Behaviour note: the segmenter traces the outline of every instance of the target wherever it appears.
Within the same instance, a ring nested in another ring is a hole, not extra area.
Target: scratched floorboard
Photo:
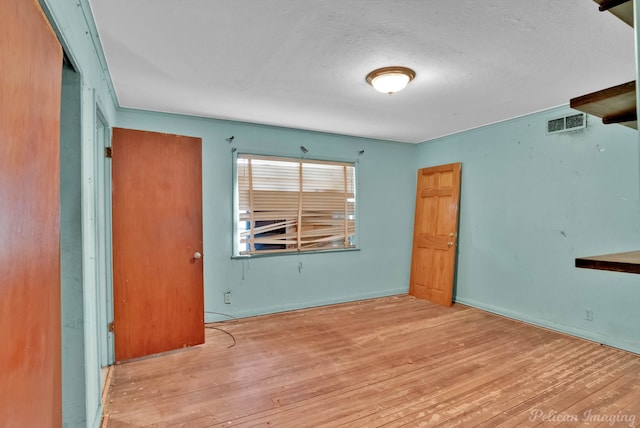
[[[106,404],[104,426],[111,428],[155,426],[213,427],[397,427],[436,426],[449,427],[618,426],[640,426],[640,356],[509,320],[458,304],[448,309],[408,296],[395,296],[207,325],[224,329],[235,336],[236,346],[231,337],[217,329],[207,328],[205,345],[115,366]]]

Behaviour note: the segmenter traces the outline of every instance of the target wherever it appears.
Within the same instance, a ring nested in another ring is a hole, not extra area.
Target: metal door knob
[[[200,259],[202,256],[200,252],[195,252],[193,256],[195,260],[196,259]]]
[[[452,247],[453,246],[453,242],[449,242],[447,243],[448,247]]]

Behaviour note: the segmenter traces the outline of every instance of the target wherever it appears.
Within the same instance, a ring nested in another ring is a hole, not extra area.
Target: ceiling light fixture
[[[415,72],[407,67],[395,66],[385,67],[371,71],[366,77],[366,81],[377,91],[382,93],[391,94],[399,91],[405,88],[408,83],[415,78]]]

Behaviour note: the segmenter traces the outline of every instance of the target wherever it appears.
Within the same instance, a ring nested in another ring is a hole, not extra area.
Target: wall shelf
[[[599,6],[600,11],[607,11],[611,13],[632,27],[634,26],[633,7],[633,1],[629,0],[594,0]]]
[[[604,124],[609,124],[617,123],[637,130],[637,113],[636,109],[635,80],[616,86],[571,99],[570,102],[570,107],[583,112],[589,114],[602,118]],[[599,6],[600,11],[611,13],[632,27],[634,26],[634,12],[632,0],[594,0]]]
[[[570,107],[595,116],[601,117],[604,124],[619,123],[637,130],[636,89],[636,81],[626,83],[571,99]],[[640,251],[627,252],[577,258],[575,260],[575,267],[582,268],[640,274]],[[600,11],[608,11],[632,27],[634,26],[634,17],[633,0],[594,0],[599,6]]]
[[[626,252],[587,257],[575,258],[575,266],[578,268],[583,268],[621,272],[640,274],[640,251],[633,251],[629,252]]]
[[[571,99],[570,102],[570,107],[574,109],[602,118],[604,124],[618,123],[632,128],[637,129],[636,97],[635,92],[636,82],[632,81],[623,84]]]

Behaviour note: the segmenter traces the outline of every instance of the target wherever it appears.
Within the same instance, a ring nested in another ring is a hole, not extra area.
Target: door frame
[[[96,195],[96,164],[95,160],[96,152],[96,103],[95,90],[88,86],[81,73],[82,89],[82,112],[81,135],[82,140],[81,157],[81,201],[82,209],[81,216],[82,244],[83,248],[82,255],[84,328],[85,372],[85,402],[87,417],[87,421],[96,420],[102,412],[102,387],[100,369],[100,329],[99,316],[100,296],[98,292],[98,253]],[[96,414],[90,414],[91,409],[95,409]]]
[[[96,103],[96,123],[95,136],[96,148],[95,157],[96,173],[95,186],[96,190],[97,238],[97,260],[98,268],[97,277],[99,324],[98,330],[100,343],[100,362],[102,368],[114,364],[115,360],[113,332],[109,330],[109,325],[113,320],[113,281],[111,211],[111,160],[105,156],[105,149],[111,145],[111,129],[100,108]]]

